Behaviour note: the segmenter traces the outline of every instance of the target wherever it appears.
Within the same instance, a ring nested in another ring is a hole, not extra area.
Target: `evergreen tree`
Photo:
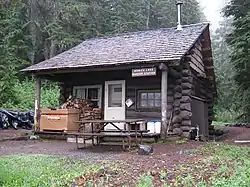
[[[15,104],[20,101],[20,97],[15,95],[13,89],[20,86],[12,86],[22,78],[19,72],[20,69],[28,65],[34,64],[54,56],[74,46],[84,40],[90,38],[102,36],[109,36],[120,33],[134,31],[164,27],[176,26],[177,14],[176,9],[175,0],[114,0],[13,0],[0,1],[0,107],[4,106],[8,103]],[[204,17],[201,11],[197,0],[186,0],[183,6],[183,24],[188,24],[200,22]],[[50,88],[50,83],[46,83],[44,87]]]
[[[227,41],[229,45],[232,50],[230,58],[231,63],[234,65],[236,72],[235,76],[235,80],[243,94],[244,94],[244,98],[245,102],[242,102],[244,106],[243,107],[245,112],[244,115],[250,121],[249,117],[250,111],[250,73],[249,75],[250,69],[250,13],[250,0],[231,0],[230,4],[224,8],[225,17],[233,17],[233,29],[231,33],[227,36]]]

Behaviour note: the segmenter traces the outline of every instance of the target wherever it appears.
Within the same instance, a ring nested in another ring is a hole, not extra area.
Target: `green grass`
[[[144,174],[142,175],[141,175],[137,184],[136,187],[151,187],[155,186],[153,184],[153,177],[149,174]]]
[[[224,144],[213,143],[209,143],[208,145],[198,150],[197,154],[205,155],[205,159],[192,163],[184,165],[180,165],[178,168],[180,172],[176,175],[175,182],[176,182],[175,186],[179,185],[188,187],[189,186],[207,187],[211,186],[216,187],[250,187],[250,159],[249,161],[250,153],[250,147],[242,147]]]
[[[214,121],[213,120],[212,125],[217,126],[224,126],[225,124],[229,124],[228,123],[220,121]]]
[[[52,156],[38,155],[17,155],[13,156],[0,157],[0,186],[3,187],[51,187],[66,186],[72,184],[75,178],[83,175],[86,171],[98,169],[98,166],[94,167],[90,166],[90,164],[80,160],[63,158],[59,157]]]

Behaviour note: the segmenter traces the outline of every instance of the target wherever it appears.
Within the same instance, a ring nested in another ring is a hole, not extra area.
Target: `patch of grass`
[[[140,176],[139,181],[136,186],[137,187],[151,187],[155,186],[153,184],[153,179],[152,175],[148,174],[144,174]]]
[[[250,153],[250,148],[246,147],[242,147],[224,144],[213,143],[209,143],[204,147],[199,149],[195,154],[201,154],[206,156],[206,158],[197,162],[180,165],[176,171],[174,181],[171,185],[174,186],[196,186],[200,187],[211,186],[215,187],[232,186],[246,187],[250,186],[250,159],[249,161]]]
[[[99,166],[94,167],[87,163],[80,160],[64,158],[54,156],[36,155],[17,155],[11,156],[0,157],[0,186],[3,187],[49,187],[66,186],[72,183],[76,177],[82,175],[86,172],[90,170],[97,171]]]
[[[224,126],[225,124],[229,124],[228,123],[221,121],[213,121],[212,124],[214,126]]]
[[[185,144],[187,141],[187,139],[179,139],[181,140],[176,140],[176,144]]]

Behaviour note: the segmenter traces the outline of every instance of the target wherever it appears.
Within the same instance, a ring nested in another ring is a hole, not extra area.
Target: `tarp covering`
[[[11,110],[6,110],[0,109],[0,129],[5,129],[12,128],[16,129],[20,128],[27,129],[32,129],[34,122],[34,110],[30,110],[26,112],[17,111]]]

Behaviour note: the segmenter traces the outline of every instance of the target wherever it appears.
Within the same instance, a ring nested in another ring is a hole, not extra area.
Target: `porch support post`
[[[161,63],[159,68],[160,68],[162,72],[161,85],[161,138],[166,139],[167,137],[167,129],[168,125],[167,118],[167,101],[168,95],[167,97],[168,80],[168,67],[163,63]]]
[[[35,114],[34,125],[35,129],[33,130],[37,131],[40,130],[40,108],[41,92],[41,79],[38,77],[36,77],[36,86],[35,101]]]

